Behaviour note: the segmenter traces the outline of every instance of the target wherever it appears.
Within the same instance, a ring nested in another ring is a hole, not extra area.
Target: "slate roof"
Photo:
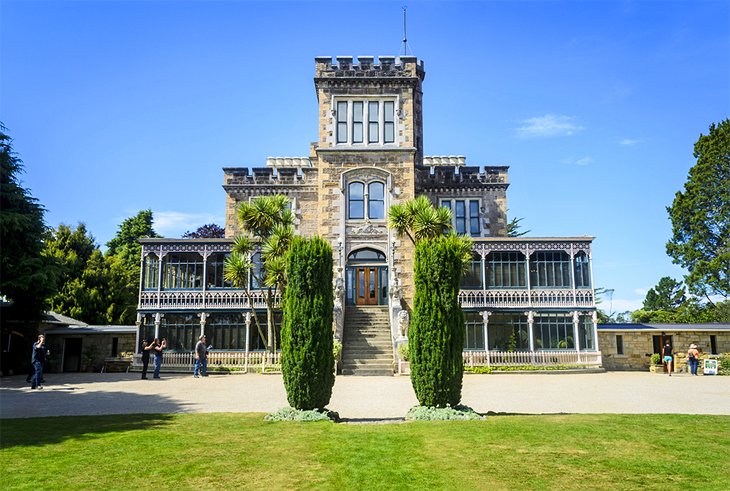
[[[56,313],[52,311],[47,311],[42,314],[41,318],[41,322],[45,324],[52,324],[70,326],[87,326],[88,324],[73,318]]]

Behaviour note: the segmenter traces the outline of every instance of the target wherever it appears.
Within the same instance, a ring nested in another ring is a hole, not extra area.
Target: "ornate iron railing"
[[[520,289],[506,290],[460,290],[459,297],[461,306],[466,308],[483,307],[507,308],[512,307],[584,307],[589,308],[594,307],[593,290],[582,289],[573,291],[568,289],[558,290],[531,290]]]
[[[165,310],[194,309],[219,310],[228,309],[250,309],[249,299],[244,290],[228,289],[200,291],[141,291],[138,309],[142,310],[149,309]],[[251,291],[251,299],[255,309],[266,309],[265,295],[263,291]],[[275,305],[279,304],[280,296],[276,296]]]

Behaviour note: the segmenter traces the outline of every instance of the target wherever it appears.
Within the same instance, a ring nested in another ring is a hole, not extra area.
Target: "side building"
[[[241,232],[235,216],[239,204],[258,196],[284,194],[290,199],[297,235],[320,235],[331,243],[334,253],[335,321],[332,332],[343,344],[342,373],[393,374],[397,346],[407,341],[407,326],[413,298],[413,244],[399,238],[386,226],[389,206],[423,195],[452,211],[454,231],[474,238],[474,257],[460,295],[466,318],[465,362],[474,365],[509,364],[561,364],[600,365],[590,258],[592,237],[507,238],[506,193],[508,186],[508,166],[467,167],[465,156],[425,156],[423,150],[423,62],[413,57],[359,56],[356,63],[352,57],[316,57],[314,82],[318,104],[318,137],[304,157],[269,157],[264,167],[223,169],[226,195],[226,239],[142,239],[142,273],[138,311],[139,338],[166,337],[173,354],[166,358],[186,365],[198,335],[205,331],[222,363],[259,362],[265,344],[251,324],[251,309],[264,316],[263,293],[251,282],[248,292],[232,288],[223,278],[223,265],[235,236]]]

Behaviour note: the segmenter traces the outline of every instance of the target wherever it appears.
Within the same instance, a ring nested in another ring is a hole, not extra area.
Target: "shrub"
[[[334,383],[334,368],[332,322],[333,318],[332,257],[332,247],[321,237],[307,239],[296,237],[292,242],[286,258],[286,268],[287,286],[283,300],[283,323],[281,333],[283,378],[289,403],[293,408],[305,410],[322,409],[329,403]]]
[[[417,398],[422,406],[438,407],[457,406],[460,401],[463,375],[464,316],[458,301],[458,296],[464,261],[464,241],[459,237],[452,235],[419,241],[416,247],[414,271],[415,292],[413,314],[409,332],[409,346],[411,381]]]
[[[659,353],[655,353],[651,355],[651,364],[653,365],[657,365],[661,364],[661,356]]]
[[[718,361],[718,375],[726,375],[730,376],[730,353],[724,353],[719,356]]]
[[[469,407],[465,406],[447,407],[440,408],[436,407],[415,406],[408,411],[405,418],[408,421],[424,421],[447,420],[479,420],[484,418]]]
[[[302,422],[325,421],[339,421],[339,416],[336,412],[315,410],[299,410],[289,407],[285,407],[273,413],[267,414],[264,418],[265,421],[291,421]]]
[[[340,355],[343,347],[342,343],[337,340],[338,339],[333,339],[333,358],[336,360]]]
[[[402,361],[408,361],[409,359],[409,347],[407,343],[402,343],[404,344],[400,344],[397,348],[397,351],[399,356]]]

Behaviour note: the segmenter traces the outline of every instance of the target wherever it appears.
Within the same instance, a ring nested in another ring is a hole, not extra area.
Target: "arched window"
[[[373,182],[368,185],[368,217],[371,219],[384,219],[384,192],[385,188],[383,183],[379,182]]]
[[[365,200],[364,189],[364,184],[360,182],[354,182],[349,184],[348,191],[348,204],[349,202],[348,215],[348,219],[364,219],[364,204]]]
[[[383,220],[385,217],[385,185],[383,182],[375,181],[368,184],[361,182],[351,182],[348,186],[348,219],[362,219]]]
[[[583,252],[578,252],[574,258],[574,265],[575,287],[578,288],[590,288],[591,283],[590,280],[590,270],[588,256]]]
[[[355,251],[348,255],[348,262],[383,262],[386,260],[385,255],[381,252],[370,248],[366,248]]]

